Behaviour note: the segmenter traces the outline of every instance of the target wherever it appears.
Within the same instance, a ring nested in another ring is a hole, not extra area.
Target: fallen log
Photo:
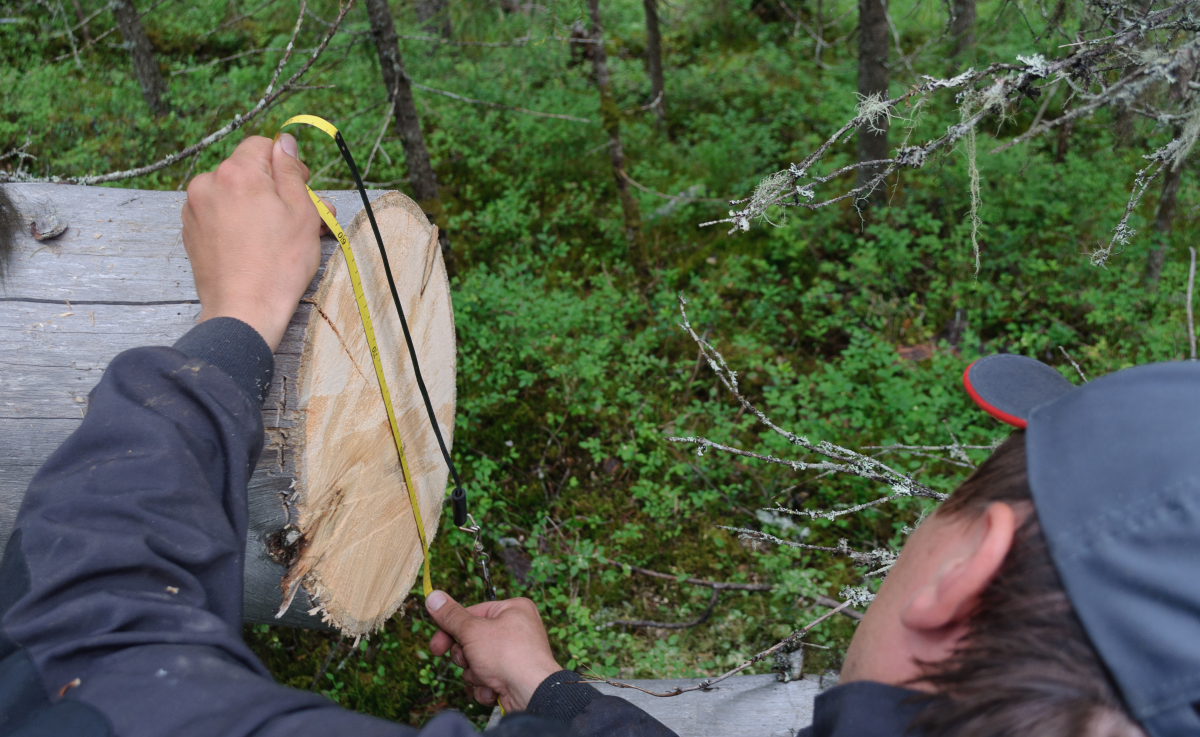
[[[807,674],[785,681],[777,674],[766,674],[733,676],[709,691],[693,691],[664,699],[645,692],[667,693],[675,689],[695,686],[701,679],[624,680],[619,681],[635,688],[619,688],[603,683],[592,683],[604,695],[622,698],[641,708],[680,737],[793,737],[812,723],[815,698],[824,690],[838,684],[838,674]],[[498,708],[493,711],[488,727],[498,724],[501,715]]]
[[[249,621],[307,627],[333,626],[352,636],[374,632],[403,602],[423,563],[416,527],[343,257],[334,238],[322,238],[322,264],[276,352],[276,373],[263,413],[267,444],[250,482],[244,616]],[[0,546],[6,542],[27,484],[43,461],[79,423],[87,410],[88,393],[116,353],[142,345],[170,345],[195,324],[200,308],[180,232],[184,193],[30,184],[6,185],[25,222],[54,219],[67,229],[53,240],[36,241],[27,227],[19,237],[0,296]],[[414,202],[397,192],[370,194],[436,415],[447,443],[451,442],[455,403],[455,337],[448,283],[435,229]],[[337,209],[357,261],[428,538],[438,529],[447,473],[417,388],[376,245],[357,192],[321,192]],[[295,594],[280,619],[285,577]]]

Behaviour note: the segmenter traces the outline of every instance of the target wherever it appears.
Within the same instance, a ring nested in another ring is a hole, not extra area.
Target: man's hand
[[[475,700],[481,704],[494,705],[497,699],[508,712],[523,711],[540,683],[561,668],[554,659],[546,633],[535,605],[529,599],[520,598],[476,604],[465,609],[442,591],[435,591],[426,599],[426,607],[440,628],[429,644],[435,657],[449,652],[453,663],[465,669],[463,677],[472,686]]]
[[[201,305],[200,321],[221,316],[235,317],[255,328],[273,350],[277,347],[303,293],[314,276],[320,262],[319,238],[322,222],[306,191],[307,167],[299,161],[296,140],[285,133],[275,142],[260,136],[248,137],[215,171],[198,175],[188,184],[188,198],[182,212],[184,245],[190,260]]]

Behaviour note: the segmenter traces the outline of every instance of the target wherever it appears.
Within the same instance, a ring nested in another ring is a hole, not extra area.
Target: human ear
[[[960,524],[947,525],[941,534],[945,536],[939,545],[940,553],[925,580],[921,582],[913,596],[901,611],[901,622],[907,628],[919,631],[939,630],[965,622],[975,608],[982,593],[997,575],[1013,543],[1017,525],[1017,516],[1012,507],[1004,503],[996,502],[989,505],[981,515]]]

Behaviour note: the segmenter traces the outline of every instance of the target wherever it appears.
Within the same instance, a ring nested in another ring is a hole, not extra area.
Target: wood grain
[[[394,444],[349,275],[340,251],[334,257],[314,300],[317,314],[308,325],[299,373],[299,425],[294,435],[298,483],[291,501],[298,513],[297,528],[305,535],[300,555],[284,582],[285,593],[301,583],[320,608],[325,618],[347,635],[370,634],[400,607],[424,562],[408,491]],[[449,289],[436,231],[418,207],[400,193],[388,193],[372,204],[434,409],[448,446],[451,441],[455,401],[455,336]],[[431,541],[437,529],[448,472],[427,417],[371,227],[362,211],[346,230],[356,259],[411,477],[415,483],[427,539]],[[430,278],[425,282],[425,267],[432,262]]]
[[[195,324],[199,307],[181,238],[180,211],[187,196],[183,193],[40,184],[6,184],[23,215],[53,213],[69,227],[60,239],[38,243],[27,231],[18,237],[10,275],[0,289],[0,471],[0,546],[7,540],[24,491],[40,464],[78,425],[86,409],[86,396],[112,358],[123,350],[144,345],[170,345]],[[267,541],[299,517],[284,501],[297,478],[293,437],[302,420],[299,377],[313,300],[337,245],[333,238],[322,238],[322,264],[276,352],[276,375],[262,415],[267,433],[266,447],[250,482],[251,527],[247,542],[245,613],[248,621],[278,623],[274,616],[282,601],[280,582],[286,570],[267,554]],[[355,191],[320,192],[337,209],[339,222],[349,228],[363,208]],[[319,618],[306,614],[315,605],[301,590],[281,622],[297,626],[326,627]],[[423,278],[423,260],[415,274],[395,272],[400,283]],[[445,431],[453,419],[453,393],[449,414],[439,413]],[[347,334],[362,333],[356,313]],[[373,244],[360,259],[375,252]],[[385,194],[373,191],[372,201]]]

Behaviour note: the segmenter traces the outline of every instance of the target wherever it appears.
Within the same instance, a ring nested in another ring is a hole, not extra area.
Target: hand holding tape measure
[[[291,124],[303,124],[317,128],[333,139],[350,170],[360,196],[378,246],[388,285],[404,336],[416,381],[428,415],[431,426],[454,483],[451,499],[455,525],[474,536],[473,555],[479,564],[485,585],[485,595],[488,602],[496,599],[480,537],[480,529],[467,510],[466,495],[446,445],[422,376],[417,355],[399,297],[384,244],[364,185],[344,139],[336,127],[320,117],[309,115],[297,115],[285,121],[276,137]],[[369,348],[414,516],[424,558],[422,570],[422,588],[426,598],[432,593],[431,562],[428,544],[414,483],[411,476],[375,336],[374,326],[368,308],[357,266],[348,238],[331,211],[313,191],[306,186],[309,195],[321,218],[338,242],[346,262],[364,332]]]

